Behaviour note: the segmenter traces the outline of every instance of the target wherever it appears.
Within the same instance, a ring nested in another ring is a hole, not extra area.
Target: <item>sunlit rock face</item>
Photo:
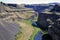
[[[2,20],[0,20],[0,40],[15,40],[16,36],[17,32],[18,34],[19,28],[18,24],[17,24],[13,22],[9,22]]]
[[[29,19],[33,16],[36,16],[34,15],[38,13],[36,12],[31,8],[28,8],[24,7],[24,4],[8,4],[1,2],[0,3],[0,19],[7,20],[11,20],[11,21],[15,20],[16,22],[16,20],[21,21],[23,19]]]
[[[4,11],[4,7],[3,4],[5,3],[0,2],[0,12],[3,12]]]

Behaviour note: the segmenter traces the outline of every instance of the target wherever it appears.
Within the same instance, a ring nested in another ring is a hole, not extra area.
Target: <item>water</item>
[[[34,40],[42,40],[42,34],[43,33],[39,32],[35,35]]]

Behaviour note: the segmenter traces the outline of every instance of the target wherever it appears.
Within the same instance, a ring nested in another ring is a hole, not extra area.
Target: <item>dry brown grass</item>
[[[32,36],[33,30],[34,30],[32,26],[27,24],[24,22],[20,22],[19,25],[20,23],[20,27],[22,27],[22,31],[21,29],[22,33],[23,34],[19,37],[21,38],[16,39],[19,40],[26,40],[30,39],[31,34]]]
[[[35,14],[27,12],[18,13],[20,12],[15,12],[16,15],[24,19],[28,19],[29,18],[33,15]]]

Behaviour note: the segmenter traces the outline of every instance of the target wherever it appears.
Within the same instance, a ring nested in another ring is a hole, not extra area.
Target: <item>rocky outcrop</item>
[[[58,21],[56,20],[60,19],[60,6],[56,4],[53,8],[54,9],[52,9],[49,11],[45,11],[41,13],[39,13],[38,20],[37,22],[40,28],[47,29],[48,29],[48,32],[50,36],[51,36],[53,40],[60,40],[60,20]]]
[[[54,40],[60,40],[60,20],[57,19],[56,23],[55,21],[54,24],[50,25],[48,28],[48,32],[53,39]]]
[[[47,22],[47,19],[49,19],[54,22],[56,19],[60,18],[60,15],[56,15],[56,14],[49,14],[48,12],[44,12],[44,13],[39,13],[39,16],[38,16],[38,25],[40,26],[41,25],[41,27],[43,27],[43,28],[48,28],[49,23]],[[47,13],[48,13],[48,14]]]
[[[46,11],[39,13],[38,18],[38,22],[37,20],[39,27],[43,27],[44,29],[47,28],[48,30],[48,28],[49,22],[48,24],[47,19],[49,19],[54,22],[56,19],[60,18],[60,12],[59,14],[57,10],[60,10],[58,9],[59,7],[55,5],[52,10],[51,8],[51,11]],[[57,8],[56,9],[56,7],[57,7]],[[54,9],[54,10],[53,11],[53,9]]]
[[[60,4],[56,4],[53,9],[50,10],[50,12],[60,12]]]
[[[19,4],[21,5],[15,4],[8,4],[1,2],[0,3],[0,7],[1,5],[0,10],[0,17],[1,19],[12,20],[10,19],[14,20],[27,19],[28,19],[32,16],[36,14],[38,12],[35,12],[32,8],[28,8],[24,7],[24,4]]]
[[[2,20],[0,20],[0,40],[15,40],[16,34],[18,33],[19,29],[19,28],[18,24],[17,24],[13,22],[11,22],[13,23]]]

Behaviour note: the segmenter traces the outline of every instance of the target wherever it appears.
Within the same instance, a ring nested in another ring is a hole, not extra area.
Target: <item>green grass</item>
[[[31,25],[32,23],[28,20],[24,20],[22,21],[28,25]]]
[[[21,31],[23,31],[21,29],[23,28],[19,27],[19,32],[17,34],[15,39],[17,40],[21,37],[22,33]],[[28,20],[21,20],[28,25],[29,25],[33,24]],[[17,24],[20,24],[18,23],[20,22],[16,21]]]
[[[29,40],[34,40],[34,36],[40,31],[40,28],[35,27],[30,24],[33,24],[28,20],[23,20],[23,23],[24,21],[27,25],[31,25],[32,28],[33,26],[34,31],[33,31],[32,35],[31,35]],[[37,18],[36,16],[35,21]]]
[[[22,20],[23,22],[32,27],[33,27],[34,30],[33,31],[32,35],[31,35],[29,40],[34,40],[35,35],[40,31],[41,31],[41,29],[33,26],[31,25],[32,23],[28,20]],[[21,27],[20,29],[20,33],[19,31],[16,37],[16,40],[19,38],[20,38],[21,34],[22,36]],[[35,17],[33,21],[37,21],[37,17]],[[17,21],[17,23],[18,23],[18,22]],[[47,33],[47,32],[46,31],[46,33]],[[44,32],[44,34],[45,34],[45,33]]]
[[[19,32],[17,34],[15,39],[18,40],[22,34],[21,29],[22,28],[19,28]]]
[[[44,32],[43,33],[43,35],[48,33],[46,32],[48,31],[42,31],[42,29],[32,26],[34,29],[33,33],[31,34],[33,35],[31,35],[29,40],[34,40],[35,35],[40,31]],[[35,16],[33,21],[37,21],[37,16],[36,18]]]
[[[36,27],[32,26],[34,29],[33,33],[31,34],[33,35],[31,35],[29,40],[34,40],[35,35],[40,31],[40,29]],[[37,21],[37,16],[36,18],[35,16],[33,21]]]
[[[37,16],[36,18],[35,16],[33,21],[37,21]]]
[[[22,34],[22,32],[18,32],[16,36],[16,40],[19,39]]]
[[[19,27],[19,32],[17,34],[15,39],[18,40],[22,34],[21,29],[23,28]],[[16,22],[19,26],[19,22],[17,21]]]
[[[34,27],[34,31],[33,31],[32,35],[31,35],[29,40],[34,40],[35,35],[41,30],[38,28]]]

